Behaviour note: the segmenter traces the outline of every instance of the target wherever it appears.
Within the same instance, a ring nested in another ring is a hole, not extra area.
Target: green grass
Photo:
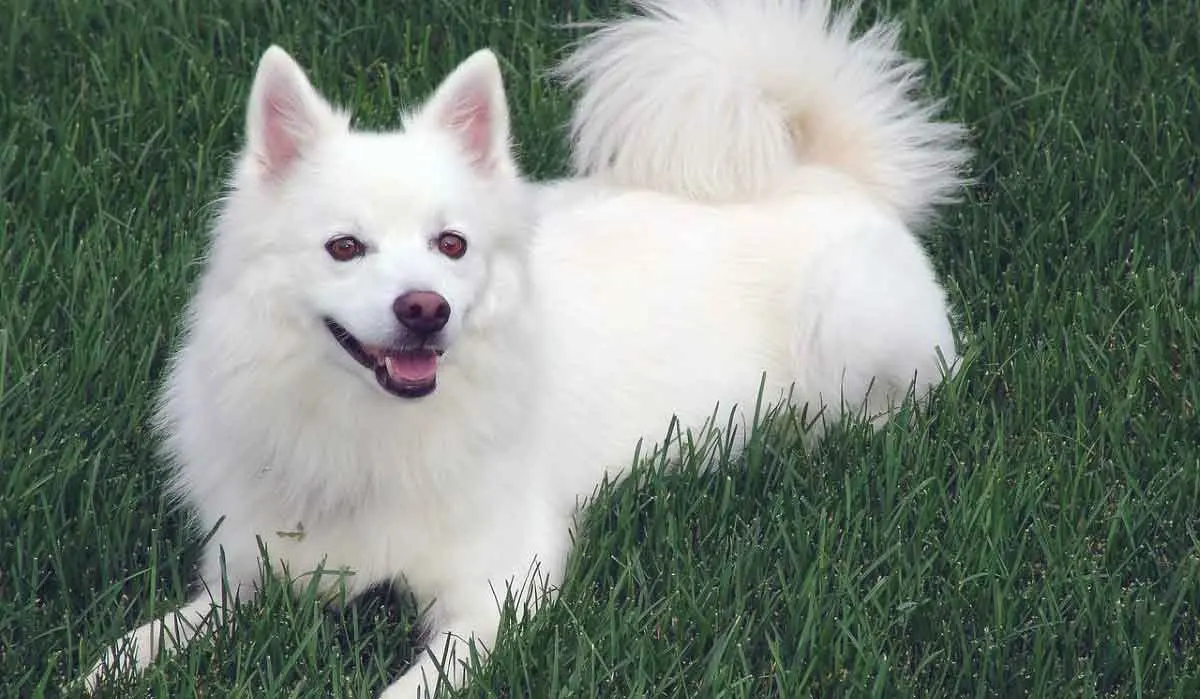
[[[960,310],[972,359],[929,410],[872,435],[846,428],[808,454],[786,433],[758,442],[745,459],[713,474],[656,475],[623,486],[592,510],[560,601],[523,628],[507,630],[491,666],[464,696],[649,696],[1200,697],[1200,301],[1200,13],[1194,0],[999,0],[977,3],[893,0],[870,7],[906,20],[905,46],[931,63],[934,89],[973,130],[980,183],[931,235],[929,246]],[[384,125],[474,49],[491,44],[503,58],[525,167],[539,177],[562,172],[567,101],[541,74],[572,35],[551,25],[568,17],[569,2],[479,0],[336,3],[331,1],[191,3],[6,0],[0,8],[0,660],[3,696],[54,696],[124,630],[184,598],[197,547],[163,503],[163,477],[147,424],[153,393],[202,249],[205,225],[235,149],[255,60],[269,42],[281,43],[310,68],[318,86],[374,126]],[[134,696],[372,697],[409,658],[411,610],[377,595],[336,613],[271,584],[262,604],[242,609],[233,625],[112,694]]]

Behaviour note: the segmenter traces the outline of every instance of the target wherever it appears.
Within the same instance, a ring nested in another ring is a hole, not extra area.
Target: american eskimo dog
[[[674,417],[682,427],[699,427],[719,406],[746,411],[760,401],[790,401],[835,419],[849,410],[878,421],[911,391],[924,396],[956,361],[948,304],[918,237],[938,205],[953,200],[968,159],[961,126],[937,120],[937,105],[920,96],[921,66],[899,53],[897,26],[883,23],[855,35],[853,11],[835,12],[826,0],[640,0],[637,12],[600,27],[580,43],[559,72],[580,93],[571,126],[575,178],[540,186],[523,181],[511,151],[508,109],[497,58],[485,49],[467,58],[393,133],[360,132],[313,88],[300,66],[277,46],[263,54],[250,93],[244,145],[213,229],[209,256],[187,314],[183,341],[170,367],[159,415],[177,495],[208,539],[199,573],[203,590],[178,610],[133,631],[103,655],[85,681],[94,688],[107,672],[141,667],[221,620],[231,600],[253,600],[263,565],[298,576],[322,568],[351,596],[380,581],[398,581],[427,609],[428,650],[383,695],[403,699],[465,681],[468,642],[483,654],[495,639],[505,597],[537,602],[562,576],[575,506],[606,476],[617,478],[641,439],[653,444]]]

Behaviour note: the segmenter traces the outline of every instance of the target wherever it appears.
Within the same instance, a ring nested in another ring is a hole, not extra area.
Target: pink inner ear
[[[494,147],[493,138],[493,112],[487,89],[480,85],[470,85],[459,94],[454,96],[443,117],[443,123],[458,134],[462,145],[475,165],[486,168],[492,165]]]
[[[270,91],[266,97],[263,107],[263,163],[268,171],[277,175],[288,167],[299,155],[299,145],[295,121],[297,117],[296,99],[285,90],[277,88]]]

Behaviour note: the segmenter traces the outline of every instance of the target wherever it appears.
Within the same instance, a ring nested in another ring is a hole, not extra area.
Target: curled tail
[[[910,224],[921,222],[939,204],[954,200],[970,156],[961,125],[936,120],[941,103],[922,100],[917,92],[923,77],[923,65],[899,52],[897,23],[878,24],[856,37],[852,32],[856,6],[834,13],[828,0],[633,0],[640,12],[603,25],[585,38],[559,67],[559,74],[581,91],[572,120],[573,162],[577,175],[601,177],[615,185],[650,189],[711,202],[747,201],[782,189],[801,165],[829,166],[849,175],[871,194],[891,206]]]

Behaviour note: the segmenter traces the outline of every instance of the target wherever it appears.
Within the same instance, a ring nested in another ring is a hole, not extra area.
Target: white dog
[[[107,671],[140,668],[220,620],[230,599],[252,600],[264,565],[297,578],[319,569],[351,596],[380,581],[397,580],[427,607],[428,651],[383,694],[406,699],[464,681],[470,640],[481,654],[494,642],[505,596],[535,602],[562,576],[574,510],[604,476],[618,477],[641,439],[656,444],[674,416],[685,429],[703,426],[718,406],[744,421],[759,401],[800,404],[834,419],[848,409],[880,419],[912,390],[923,396],[956,360],[948,304],[916,235],[938,204],[952,200],[968,157],[961,126],[936,121],[936,108],[919,97],[920,66],[899,53],[894,25],[852,35],[852,12],[834,13],[826,0],[642,0],[641,11],[590,34],[561,69],[581,93],[572,126],[576,179],[544,187],[523,182],[510,151],[509,117],[497,59],[485,49],[468,58],[395,133],[361,133],[315,91],[296,62],[274,46],[261,59],[249,100],[245,145],[216,222],[206,267],[188,311],[184,341],[170,368],[160,414],[177,494],[209,539],[199,574],[206,589],[176,612],[133,631],[101,658],[85,682],[94,689]]]

